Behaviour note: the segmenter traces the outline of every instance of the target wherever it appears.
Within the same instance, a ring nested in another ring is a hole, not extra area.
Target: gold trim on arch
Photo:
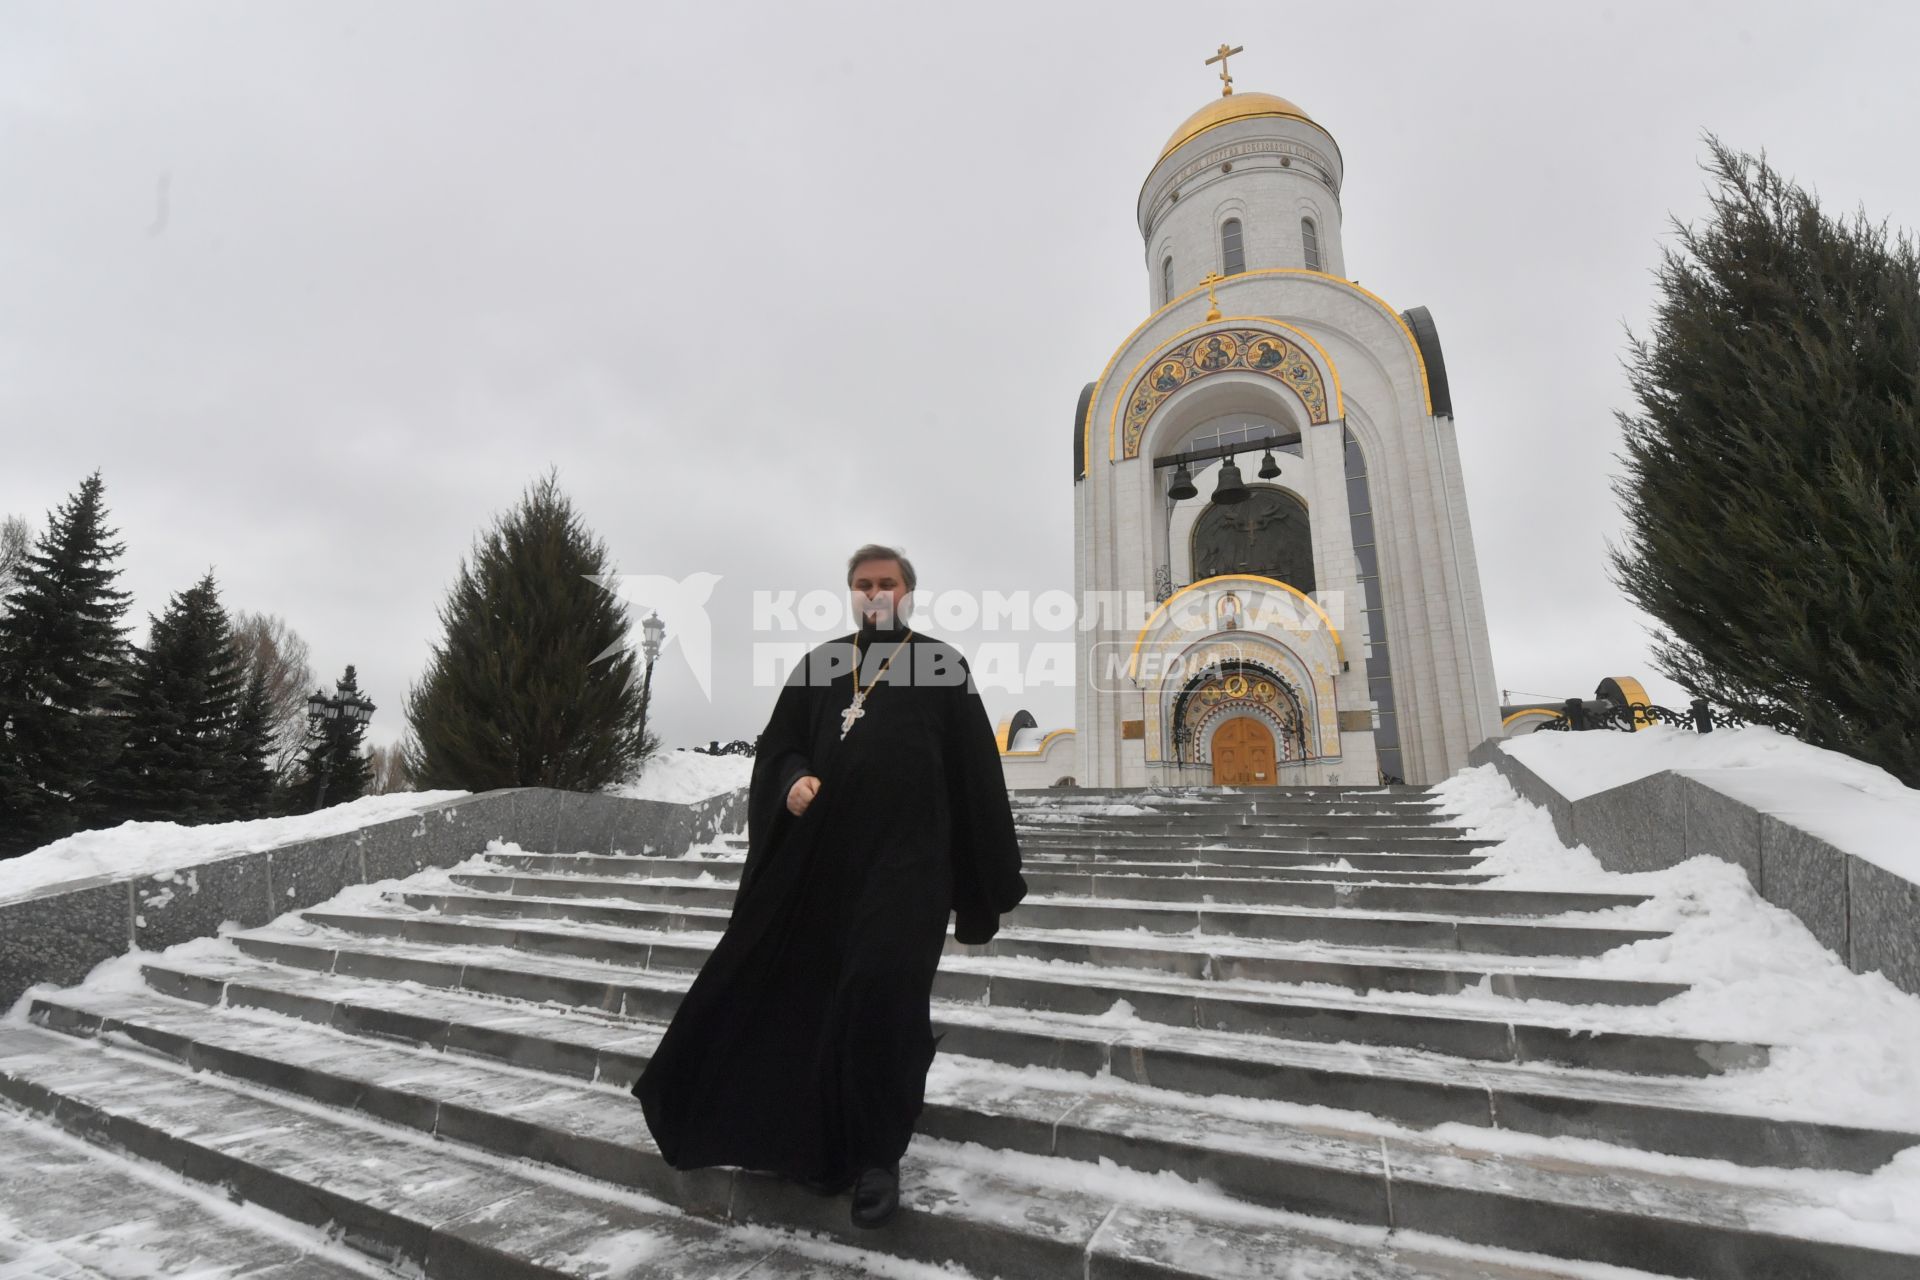
[[[1055,738],[1074,735],[1076,730],[1069,728],[1052,730],[1046,734],[1038,747],[1030,750],[1008,750],[1003,746],[999,754],[1003,757],[1035,757],[1044,755],[1050,745]]]
[[[1549,718],[1563,718],[1563,712],[1544,708],[1524,708],[1508,715],[1502,719],[1501,725],[1503,729],[1518,719],[1529,716],[1543,716]]]
[[[1352,290],[1379,306],[1405,335],[1419,371],[1424,402],[1428,416],[1432,416],[1432,399],[1424,358],[1408,324],[1384,299],[1349,280],[1325,273],[1293,268],[1268,268],[1239,273],[1227,279],[1227,283],[1246,278],[1274,275],[1296,275],[1309,276]],[[1199,285],[1169,300],[1143,320],[1116,349],[1095,385],[1083,423],[1083,476],[1091,472],[1091,432],[1094,409],[1121,354],[1164,313],[1205,291],[1206,285]],[[1115,461],[1110,439],[1109,462]],[[1268,323],[1282,323],[1267,316]]]
[[[1148,633],[1173,603],[1188,593],[1213,584],[1228,580],[1259,582],[1279,588],[1296,596],[1310,607],[1324,622],[1335,643],[1337,656],[1345,663],[1344,643],[1339,631],[1321,605],[1296,587],[1273,578],[1254,574],[1234,573],[1217,575],[1197,581],[1175,592],[1159,605],[1140,630],[1130,654],[1128,672],[1130,679],[1137,673],[1137,658]]]
[[[1110,420],[1109,437],[1110,461],[1118,450],[1124,459],[1138,456],[1148,423],[1143,420],[1139,436],[1121,441],[1119,427],[1121,413],[1140,393],[1140,382],[1149,367],[1174,358],[1180,348],[1196,342],[1210,332],[1229,336],[1234,328],[1280,330],[1305,340],[1318,353],[1332,381],[1333,397],[1326,396],[1326,381],[1320,377],[1320,370],[1299,346],[1278,333],[1271,336],[1296,350],[1309,366],[1320,402],[1318,407],[1291,382],[1261,370],[1241,369],[1266,376],[1292,391],[1301,402],[1311,425],[1344,418],[1344,403],[1337,370],[1325,349],[1310,335],[1295,326],[1266,317],[1246,316],[1210,320],[1177,333],[1136,365],[1122,385],[1126,394],[1116,400]],[[1215,370],[1201,370],[1182,377],[1180,386],[1216,373],[1233,371],[1226,368]],[[1177,386],[1161,395],[1145,413],[1149,421],[1161,404],[1177,390]]]

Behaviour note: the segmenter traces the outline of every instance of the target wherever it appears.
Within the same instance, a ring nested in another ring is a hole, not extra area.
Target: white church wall
[[[1074,732],[1057,730],[1045,736],[1038,750],[1005,752],[1000,756],[1007,787],[1015,789],[1042,788],[1052,787],[1062,777],[1073,777],[1078,783],[1077,764],[1077,736]]]
[[[1145,243],[1172,247],[1176,289],[1190,288],[1210,270],[1221,271],[1217,232],[1223,201],[1236,200],[1244,210],[1248,269],[1306,266],[1297,220],[1286,215],[1304,199],[1320,210],[1322,270],[1334,275],[1345,274],[1338,188],[1340,169],[1337,147],[1323,129],[1304,121],[1267,117],[1230,122],[1192,139],[1156,165],[1143,186],[1139,209]],[[1157,280],[1165,251],[1149,259],[1149,274]],[[1322,168],[1331,172],[1332,187],[1318,175]]]

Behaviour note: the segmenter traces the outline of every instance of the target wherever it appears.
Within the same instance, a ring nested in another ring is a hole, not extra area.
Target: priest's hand
[[[790,812],[796,816],[804,814],[820,787],[821,781],[817,776],[807,775],[795,781],[788,794],[786,803]]]

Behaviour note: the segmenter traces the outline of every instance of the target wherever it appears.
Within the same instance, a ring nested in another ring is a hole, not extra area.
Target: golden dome
[[[1236,120],[1263,117],[1289,117],[1316,124],[1299,106],[1279,96],[1258,92],[1245,92],[1218,97],[1188,118],[1174,133],[1160,155],[1161,160],[1187,141],[1210,129]]]

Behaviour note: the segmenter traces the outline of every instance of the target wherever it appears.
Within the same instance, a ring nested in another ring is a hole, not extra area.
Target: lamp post
[[[662,646],[666,629],[665,624],[659,619],[657,612],[653,612],[642,622],[643,640],[643,651],[646,661],[646,668],[643,680],[643,705],[650,714],[650,684],[655,663]]]
[[[320,767],[317,772],[315,810],[322,808],[331,770],[332,748],[330,726],[344,717],[348,722],[363,725],[370,720],[376,706],[368,699],[350,695],[329,697],[323,690],[317,690],[308,700],[309,734],[320,733]]]

